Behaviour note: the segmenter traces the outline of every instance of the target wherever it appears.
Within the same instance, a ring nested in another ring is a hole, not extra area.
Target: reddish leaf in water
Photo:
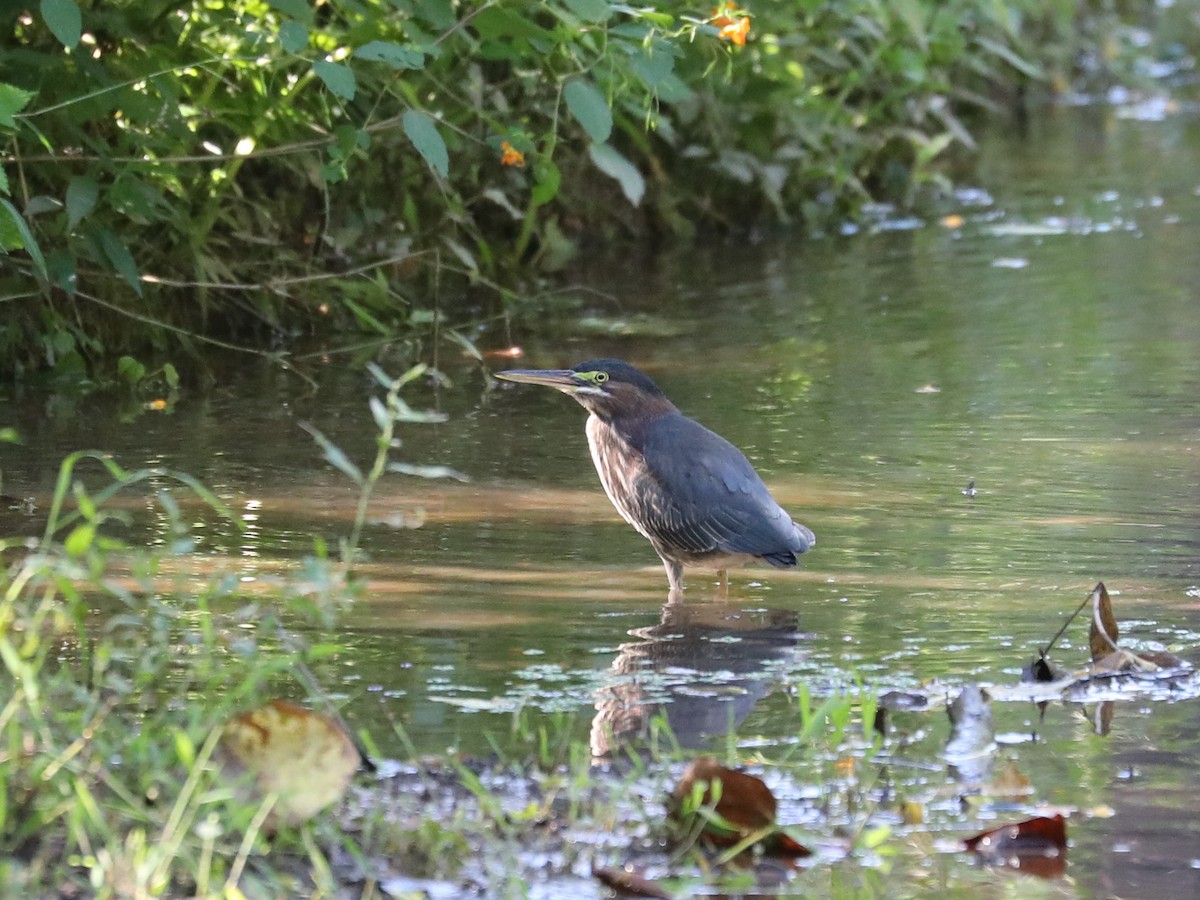
[[[783,832],[777,832],[764,841],[765,848],[771,855],[795,858],[807,857],[812,855],[812,851]]]
[[[1066,847],[1066,829],[1064,816],[1058,814],[1050,817],[1038,816],[1018,823],[1001,826],[981,833],[964,841],[969,850],[982,853],[1033,853],[1064,852]]]
[[[658,900],[672,900],[672,896],[655,882],[647,879],[639,873],[623,868],[593,866],[592,875],[604,885],[622,895],[651,898]]]
[[[968,849],[990,864],[1002,865],[1047,878],[1060,877],[1065,870],[1066,856],[1066,824],[1062,814],[1049,817],[1037,817],[984,832],[964,841]]]

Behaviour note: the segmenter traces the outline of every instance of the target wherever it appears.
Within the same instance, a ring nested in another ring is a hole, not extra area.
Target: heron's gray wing
[[[660,542],[696,553],[712,552],[743,553],[765,558],[778,565],[795,565],[795,555],[809,548],[787,513],[776,503],[746,457],[732,444],[696,422],[676,413],[656,420],[646,429],[642,450],[647,466],[648,489],[643,494],[640,512],[644,526]]]

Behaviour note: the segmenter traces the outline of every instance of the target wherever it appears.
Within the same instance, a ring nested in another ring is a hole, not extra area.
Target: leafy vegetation
[[[118,354],[192,349],[205,342],[276,348],[303,334],[353,330],[383,342],[426,333],[443,313],[456,322],[509,312],[581,248],[616,239],[642,242],[798,219],[819,225],[876,196],[911,202],[922,186],[942,180],[935,163],[953,146],[972,144],[961,114],[1032,78],[1065,85],[1083,50],[1114,38],[1108,5],[1077,23],[1077,3],[979,0],[798,0],[741,7],[673,2],[638,7],[598,0],[460,3],[449,0],[379,0],[310,4],[301,0],[220,0],[204,3],[42,1],[19,12],[0,73],[0,245],[9,253],[0,262],[0,365],[9,375],[39,368],[111,379]]]

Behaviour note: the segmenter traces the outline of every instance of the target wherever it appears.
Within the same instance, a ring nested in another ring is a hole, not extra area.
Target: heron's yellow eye
[[[609,380],[609,376],[606,372],[601,371],[594,373],[593,379],[596,384],[601,384],[606,382]]]

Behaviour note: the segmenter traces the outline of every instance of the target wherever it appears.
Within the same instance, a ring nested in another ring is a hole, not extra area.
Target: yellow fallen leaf
[[[341,798],[360,762],[360,755],[353,742],[340,725],[330,719],[289,702],[278,699],[233,718],[225,726],[220,743],[224,774],[232,779],[249,772],[262,796],[275,794],[278,798],[269,823],[300,824]]]
[[[1013,800],[1028,796],[1034,792],[1030,780],[1021,772],[1016,763],[1010,760],[996,775],[987,787],[986,791],[990,796]]]
[[[924,807],[919,801],[907,800],[900,804],[900,813],[904,824],[912,826],[923,824],[925,820]]]

